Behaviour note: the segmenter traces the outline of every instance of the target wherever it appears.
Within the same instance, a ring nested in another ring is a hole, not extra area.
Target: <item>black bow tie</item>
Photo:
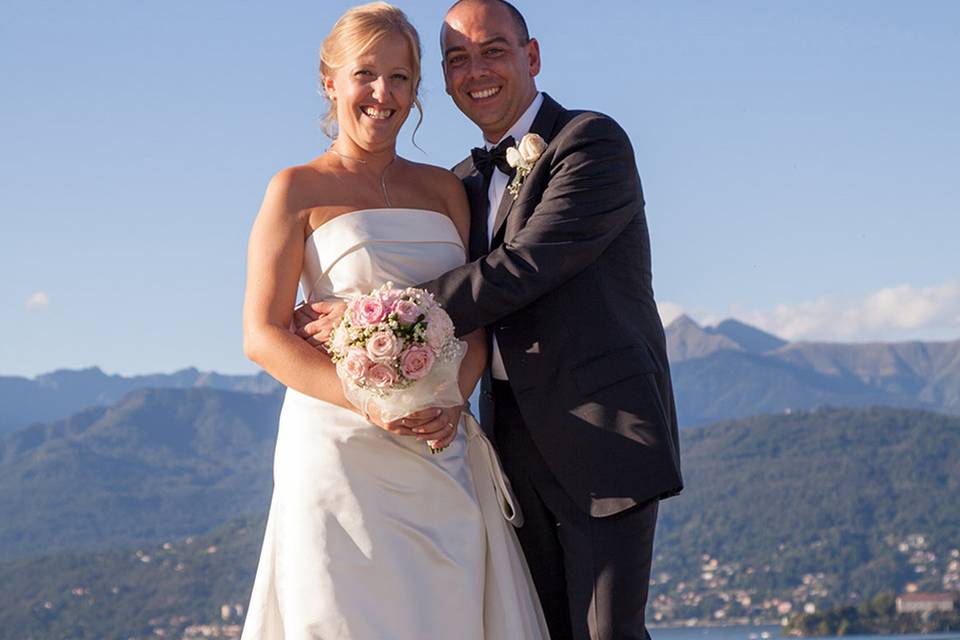
[[[482,175],[489,184],[494,168],[496,168],[508,176],[512,176],[514,172],[514,168],[509,165],[506,158],[507,149],[514,146],[516,140],[511,136],[507,136],[500,144],[493,148],[488,150],[484,148],[473,148],[471,152],[474,166]]]

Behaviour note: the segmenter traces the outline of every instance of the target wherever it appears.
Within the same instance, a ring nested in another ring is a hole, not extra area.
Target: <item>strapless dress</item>
[[[281,411],[274,463],[274,488],[262,550],[242,637],[246,640],[542,640],[549,637],[537,596],[512,527],[520,517],[495,454],[473,417],[465,414],[453,444],[440,454],[432,455],[424,442],[386,432],[351,411],[288,389]],[[367,292],[389,280],[401,287],[428,281],[465,262],[465,250],[449,217],[432,211],[394,208],[362,210],[334,217],[307,237],[300,285],[306,300],[341,298]]]

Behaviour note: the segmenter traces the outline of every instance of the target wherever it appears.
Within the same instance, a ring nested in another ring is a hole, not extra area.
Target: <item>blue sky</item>
[[[632,137],[645,190],[654,252],[655,286],[665,320],[684,310],[705,324],[733,315],[793,339],[862,340],[957,339],[960,331],[960,2],[726,2],[519,2],[544,53],[539,86],[568,107],[599,109],[617,118]],[[306,161],[328,146],[317,124],[323,109],[316,73],[318,45],[348,2],[254,2],[78,3],[7,0],[0,26],[0,330],[0,375],[23,375],[94,365],[123,374],[172,370],[188,366],[231,372],[254,371],[241,352],[240,320],[246,237],[268,180],[281,167]],[[444,95],[436,33],[447,2],[412,1],[401,4],[422,33],[426,120],[417,138],[423,154],[403,135],[401,154],[448,167],[461,159],[480,137]]]

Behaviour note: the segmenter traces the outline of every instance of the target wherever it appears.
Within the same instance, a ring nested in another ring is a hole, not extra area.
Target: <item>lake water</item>
[[[655,640],[759,640],[764,637],[774,640],[780,637],[780,626],[732,626],[728,627],[668,628],[658,628],[650,630],[651,637]],[[960,640],[960,633],[947,633],[943,634],[909,635],[882,636],[872,635],[845,636],[851,640]],[[806,640],[828,640],[824,638],[815,639],[810,638]],[[770,635],[763,637],[764,632]]]

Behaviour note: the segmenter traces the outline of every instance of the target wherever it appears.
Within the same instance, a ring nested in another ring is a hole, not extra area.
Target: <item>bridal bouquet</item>
[[[389,422],[426,408],[453,406],[463,402],[458,385],[459,366],[466,352],[466,343],[455,338],[453,322],[428,291],[415,288],[396,289],[390,282],[367,294],[356,296],[349,301],[345,313],[327,343],[327,349],[336,366],[346,397],[366,414],[370,403],[375,403],[383,420]]]

